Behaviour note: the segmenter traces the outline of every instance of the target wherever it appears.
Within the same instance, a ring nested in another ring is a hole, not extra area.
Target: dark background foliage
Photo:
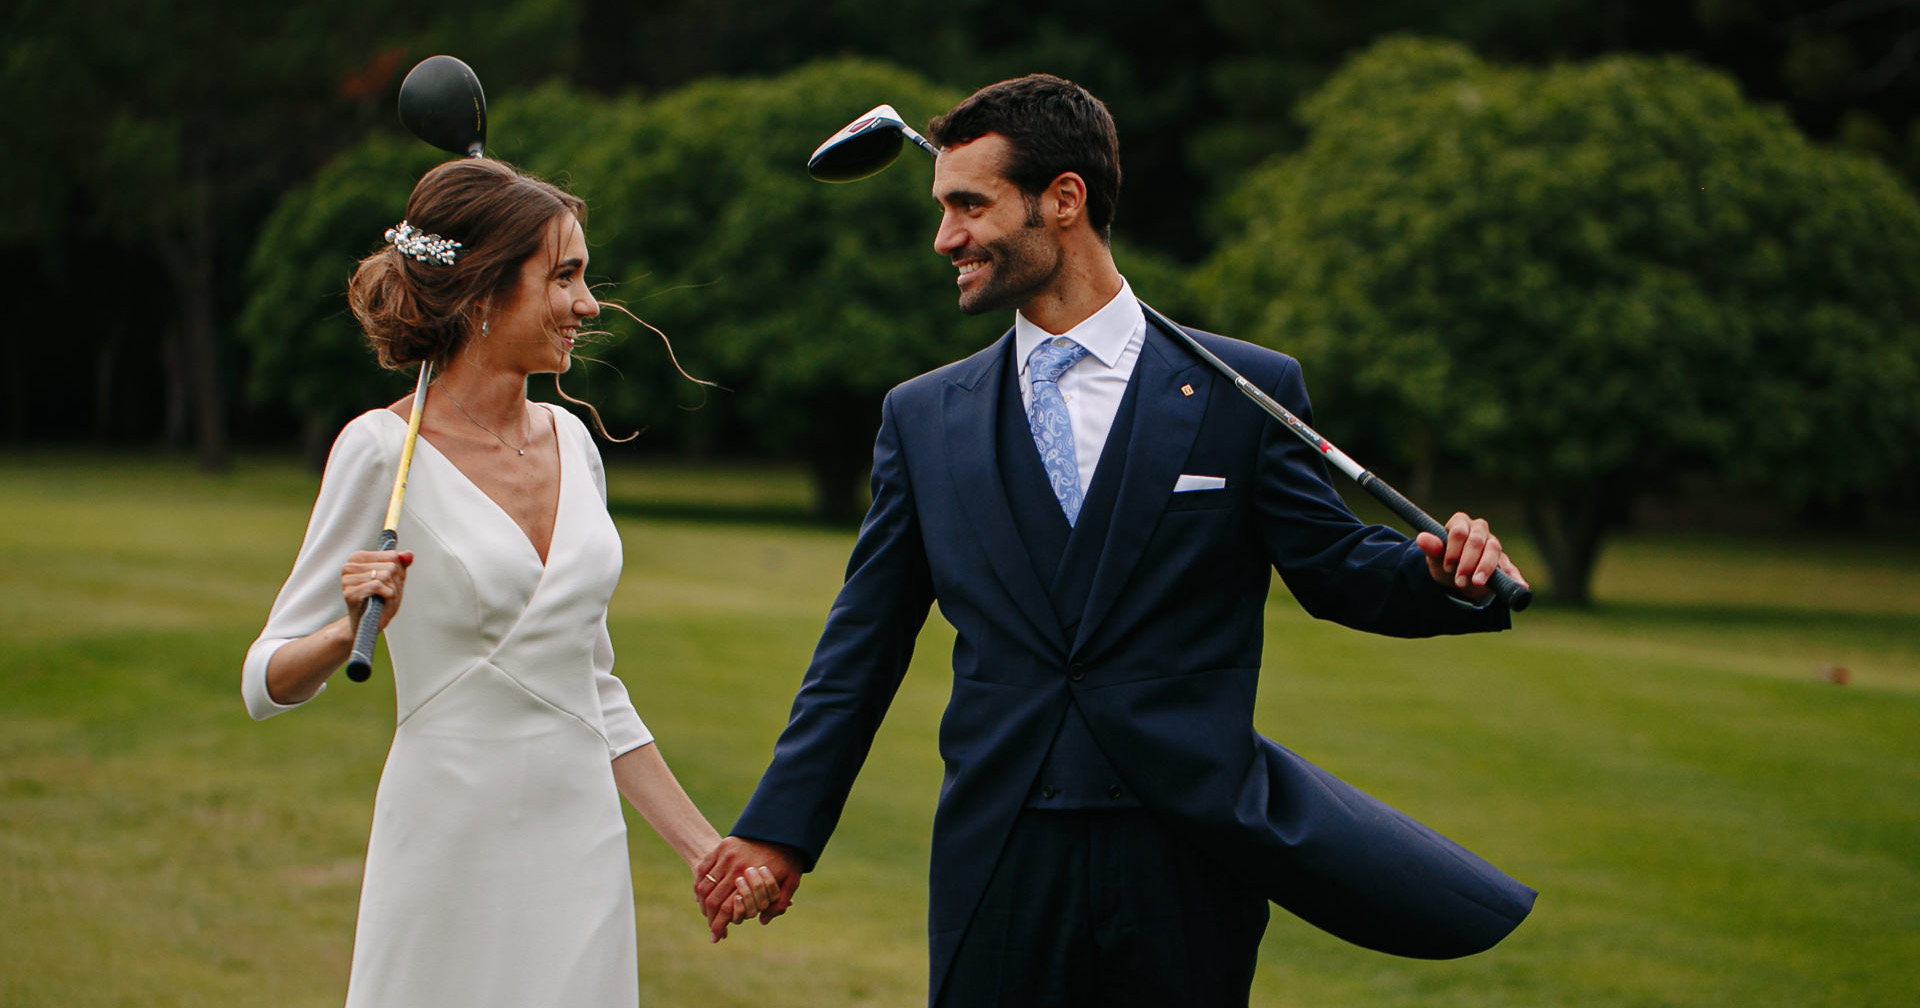
[[[217,469],[241,446],[319,452],[342,417],[405,391],[405,378],[378,373],[341,310],[344,281],[436,155],[403,135],[393,113],[399,77],[425,55],[454,52],[479,70],[497,110],[491,152],[576,186],[594,207],[595,272],[617,297],[668,332],[688,369],[732,390],[705,395],[673,375],[653,335],[624,329],[567,381],[606,406],[611,424],[647,431],[619,452],[804,460],[830,515],[858,507],[858,479],[879,393],[895,381],[992,338],[998,324],[954,314],[943,266],[930,251],[925,166],[901,167],[862,187],[819,187],[799,171],[811,145],[873,103],[892,101],[917,123],[981,83],[1040,69],[1077,79],[1108,101],[1122,130],[1127,178],[1117,227],[1124,270],[1163,309],[1301,354],[1331,403],[1352,402],[1351,436],[1418,474],[1464,450],[1435,435],[1433,388],[1410,384],[1505,332],[1489,313],[1531,282],[1549,286],[1521,329],[1558,352],[1497,359],[1486,408],[1458,426],[1515,451],[1545,451],[1495,484],[1523,497],[1576,450],[1546,427],[1527,434],[1515,385],[1561,380],[1588,330],[1627,340],[1654,315],[1772,347],[1828,333],[1817,374],[1896,373],[1871,362],[1906,352],[1897,287],[1914,271],[1909,209],[1920,168],[1920,17],[1910,0],[1459,0],[1455,3],[1204,0],[1196,6],[1068,0],[1014,11],[987,2],[471,0],[452,12],[358,0],[284,3],[20,0],[0,16],[1,159],[0,270],[17,313],[0,334],[0,442],[189,450]],[[1852,433],[1857,415],[1778,392],[1792,435],[1737,466],[1710,445],[1763,441],[1745,414],[1722,411],[1701,422],[1672,464],[1725,486],[1778,483],[1796,513],[1831,515],[1904,500],[1919,488],[1911,453],[1881,451],[1843,472],[1795,465],[1811,430]],[[1763,133],[1767,151],[1798,144],[1781,199],[1750,174],[1731,223],[1696,205],[1634,221],[1613,215],[1644,194],[1660,162],[1741,166],[1745,142]],[[1566,116],[1561,126],[1451,119],[1410,51],[1372,49],[1381,95],[1335,73],[1393,34],[1448,40],[1503,117]],[[1432,287],[1393,268],[1420,247],[1475,283]],[[1897,393],[1863,444],[1911,443],[1911,397]],[[1362,116],[1412,115],[1417,129],[1340,147]],[[1398,171],[1442,141],[1479,151]],[[1609,450],[1669,458],[1644,430]],[[1526,152],[1591,160],[1519,172]],[[1604,385],[1653,377],[1621,357]],[[1576,224],[1545,247],[1536,238],[1556,213]],[[1369,201],[1373,217],[1331,215],[1342,199]],[[1279,256],[1323,255],[1301,273],[1277,270]],[[1753,127],[1674,127],[1722,114]],[[1600,126],[1609,141],[1546,138]],[[1488,192],[1486,170],[1526,190]],[[1675,101],[1697,119],[1654,120]],[[1371,287],[1372,303],[1340,302],[1355,287]],[[1286,313],[1312,325],[1261,328]],[[1400,434],[1363,417],[1399,415]]]

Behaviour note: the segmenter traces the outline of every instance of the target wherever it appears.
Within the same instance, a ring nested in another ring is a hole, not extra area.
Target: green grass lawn
[[[1264,943],[1253,1003],[1264,1006],[1908,1006],[1920,1001],[1920,548],[1912,544],[1639,535],[1608,547],[1591,613],[1536,608],[1504,636],[1407,642],[1373,638],[1307,619],[1276,589],[1259,717],[1265,732],[1449,834],[1542,891],[1534,917],[1494,952],[1452,963],[1407,962],[1357,950],[1277,913]],[[31,455],[0,458],[0,1006],[338,1005],[344,993],[361,859],[394,702],[384,666],[367,687],[338,682],[317,704],[260,725],[247,720],[237,693],[239,663],[298,544],[315,478],[285,463],[252,461],[212,478],[171,460]],[[611,620],[623,678],[683,783],[723,830],[744,803],[769,753],[845,562],[850,533],[744,520],[793,510],[805,487],[791,472],[628,470],[612,474],[627,562]],[[643,1001],[647,1005],[916,1005],[924,999],[924,890],[929,822],[939,776],[933,730],[947,692],[948,629],[935,618],[833,842],[789,917],[709,947],[682,866],[632,817]],[[1844,687],[1825,680],[1834,665],[1851,671]]]

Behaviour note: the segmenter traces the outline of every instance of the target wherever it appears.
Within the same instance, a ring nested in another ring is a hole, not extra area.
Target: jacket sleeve
[[[915,642],[928,614],[934,595],[902,446],[895,393],[887,397],[874,453],[872,500],[849,561],[845,581],[835,600],[769,766],[732,832],[741,837],[787,844],[803,851],[810,871],[836,825],[850,789],[911,660]]]
[[[1311,615],[1362,630],[1405,638],[1505,629],[1511,618],[1500,601],[1479,609],[1462,603],[1431,578],[1424,555],[1406,535],[1380,525],[1365,525],[1352,513],[1333,486],[1321,456],[1280,422],[1268,419],[1261,439],[1259,521],[1269,557],[1296,599]],[[1268,385],[1271,396],[1311,427],[1311,407],[1297,361],[1275,354],[1281,367]]]

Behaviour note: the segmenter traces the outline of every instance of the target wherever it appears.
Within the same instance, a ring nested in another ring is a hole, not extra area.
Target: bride
[[[414,401],[411,396],[348,422],[334,443],[299,555],[243,665],[242,692],[250,715],[261,720],[308,702],[347,658],[367,598],[381,596],[399,720],[375,800],[347,999],[348,1006],[634,1006],[638,966],[622,794],[691,869],[715,847],[719,836],[677,783],[613,669],[606,609],[621,569],[621,546],[606,509],[602,462],[585,425],[570,412],[526,399],[528,375],[567,370],[576,336],[601,310],[583,278],[588,257],[579,198],[494,160],[465,159],[439,165],[420,180],[386,246],[361,261],[349,287],[351,307],[384,366],[400,369],[431,360],[439,376],[426,398],[398,536],[406,551],[373,551]],[[771,905],[778,887],[758,866],[733,879],[735,924]]]

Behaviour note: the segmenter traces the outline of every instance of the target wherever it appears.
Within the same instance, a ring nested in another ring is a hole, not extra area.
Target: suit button
[[[1117,784],[1109,787],[1107,793],[1110,798],[1115,799],[1121,798],[1123,793],[1122,788]]]
[[[1057,787],[1047,784],[1040,787],[1040,794],[1043,799],[1053,799],[1058,793]]]
[[[1084,664],[1079,662],[1073,662],[1069,668],[1069,678],[1075,681],[1079,681],[1085,679],[1086,670]]]

